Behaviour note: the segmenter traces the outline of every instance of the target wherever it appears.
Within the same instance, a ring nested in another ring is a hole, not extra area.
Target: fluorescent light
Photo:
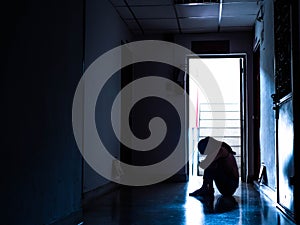
[[[220,3],[214,3],[216,2],[210,3],[206,2],[208,3],[189,3],[175,4],[178,5],[192,6],[203,5],[207,5],[218,4]]]
[[[174,4],[177,5],[186,5],[190,6],[197,5],[204,5],[219,4],[220,2],[220,0],[174,0]]]

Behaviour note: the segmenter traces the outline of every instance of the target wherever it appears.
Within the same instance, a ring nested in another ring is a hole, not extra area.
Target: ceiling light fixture
[[[215,4],[219,4],[220,2],[220,0],[174,0],[174,4],[177,5],[200,5]]]

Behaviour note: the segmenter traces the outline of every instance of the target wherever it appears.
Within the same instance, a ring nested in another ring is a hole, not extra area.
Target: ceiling
[[[199,2],[193,4],[185,2],[192,2],[189,0],[110,0],[120,16],[128,26],[131,31],[135,34],[173,33],[194,33],[217,32],[244,30],[249,30],[253,27],[259,8],[259,2],[262,0],[194,0],[194,2]],[[180,2],[186,4],[175,4],[175,1]]]

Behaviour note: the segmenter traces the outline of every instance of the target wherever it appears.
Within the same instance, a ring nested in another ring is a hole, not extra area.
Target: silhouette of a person
[[[207,137],[198,141],[198,149],[201,154],[206,156],[205,160],[199,163],[202,168],[201,163],[205,164],[204,171],[203,179],[203,183],[201,188],[189,194],[191,196],[213,196],[214,194],[213,181],[220,193],[225,196],[232,196],[236,190],[239,184],[239,175],[237,163],[234,155],[236,154],[228,144],[217,140],[212,137]]]

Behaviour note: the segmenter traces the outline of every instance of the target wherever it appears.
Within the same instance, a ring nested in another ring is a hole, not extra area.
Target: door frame
[[[241,110],[240,108],[241,116],[241,174],[241,180],[245,182],[247,181],[247,177],[249,164],[249,150],[248,152],[249,135],[245,134],[249,133],[248,128],[247,117],[248,113],[247,109],[247,103],[248,101],[246,84],[247,74],[247,53],[225,53],[223,54],[192,54],[186,56],[186,69],[185,80],[184,78],[185,83],[184,87],[188,96],[189,93],[189,80],[188,76],[189,72],[189,59],[198,57],[203,58],[238,58],[242,59],[242,64],[240,67],[241,70],[240,75],[240,85],[241,91],[240,98],[241,106],[240,104]],[[185,121],[187,129],[189,129],[189,101],[185,97],[185,108],[186,108],[185,112],[186,116],[185,117],[186,121]],[[189,145],[188,132],[186,132],[186,150],[188,156],[189,154]],[[189,163],[187,163],[187,170],[189,172]],[[190,174],[187,172],[187,178]]]
[[[261,155],[260,146],[260,103],[261,105],[260,98],[260,42],[258,42],[255,46],[253,53],[253,100],[255,105],[253,107],[253,136],[254,148],[253,146],[254,166],[253,170],[254,172],[254,180],[258,181],[260,178],[260,173],[262,168],[260,156]]]

